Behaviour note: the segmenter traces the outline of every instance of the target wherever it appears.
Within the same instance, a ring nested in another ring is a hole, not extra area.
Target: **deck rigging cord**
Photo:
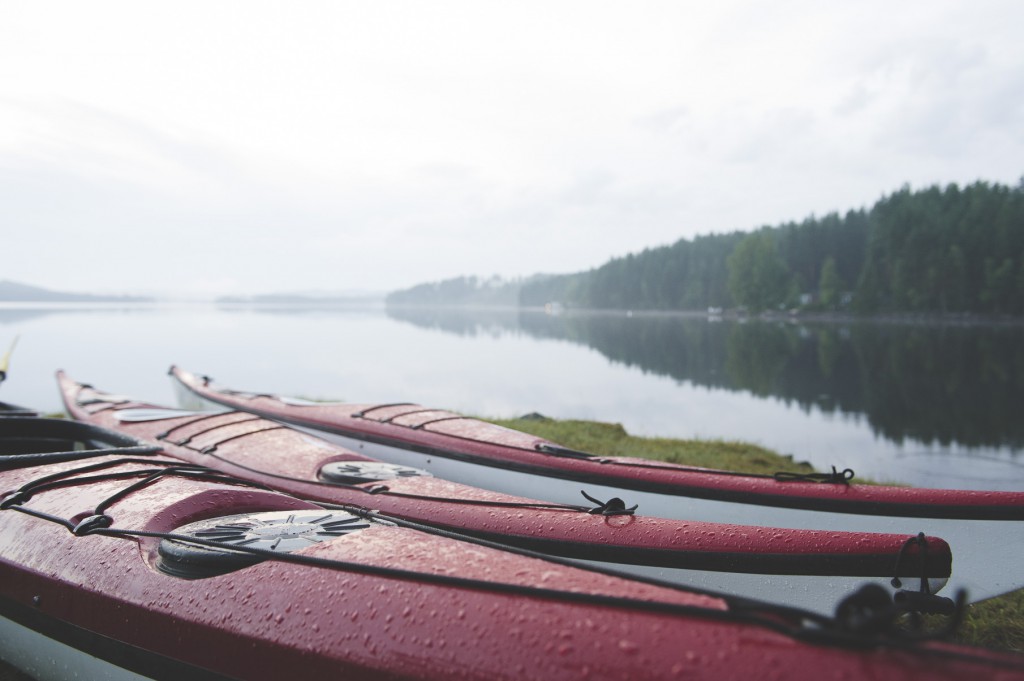
[[[842,471],[837,471],[836,466],[832,466],[831,472],[819,473],[795,473],[782,471],[774,473],[773,478],[779,482],[810,482],[836,484],[848,485],[856,473],[851,469],[847,468]]]

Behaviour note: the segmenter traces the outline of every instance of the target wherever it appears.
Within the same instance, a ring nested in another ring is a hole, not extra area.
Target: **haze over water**
[[[173,362],[234,388],[358,402],[410,401],[482,416],[516,416],[535,411],[548,416],[620,422],[633,435],[715,438],[755,442],[826,470],[833,466],[854,469],[858,476],[935,487],[1024,490],[1024,424],[1015,416],[1024,402],[1024,327],[1004,327],[720,321],[674,315],[568,314],[553,317],[538,312],[357,308],[279,310],[206,305],[80,306],[8,305],[0,308],[0,346],[20,335],[7,382],[0,386],[0,400],[50,411],[61,410],[53,374],[58,368],[99,388],[165,404],[175,403],[166,370]]]

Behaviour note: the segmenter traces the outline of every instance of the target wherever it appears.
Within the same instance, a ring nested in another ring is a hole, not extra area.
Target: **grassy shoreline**
[[[567,447],[605,456],[634,456],[693,466],[769,475],[779,471],[802,473],[815,472],[811,465],[756,445],[741,442],[638,437],[631,435],[619,424],[577,420],[556,420],[537,415],[511,419],[485,419],[493,423],[546,438]],[[966,644],[1024,653],[1024,589],[968,606],[964,619],[953,640]]]
[[[535,414],[513,419],[485,419],[490,422],[551,440],[566,447],[605,456],[635,456],[691,466],[769,475],[781,471],[797,473],[812,473],[816,470],[808,462],[796,462],[793,458],[756,445],[737,441],[655,438],[630,435],[621,424],[580,420],[556,420]]]

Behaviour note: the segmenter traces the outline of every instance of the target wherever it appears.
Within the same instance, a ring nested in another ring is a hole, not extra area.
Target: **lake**
[[[702,316],[573,312],[550,316],[538,311],[350,307],[279,309],[191,304],[122,306],[5,304],[0,309],[0,349],[20,335],[0,400],[48,411],[62,410],[53,375],[57,368],[105,390],[170,405],[175,399],[166,371],[172,362],[234,388],[357,402],[415,402],[482,416],[510,417],[536,411],[550,417],[616,421],[636,435],[752,441],[824,469],[852,467],[858,476],[923,486],[974,489],[1024,490],[1024,326],[716,320]]]

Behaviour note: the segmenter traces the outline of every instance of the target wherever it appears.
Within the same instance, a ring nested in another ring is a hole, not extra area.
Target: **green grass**
[[[1024,590],[1019,590],[1008,594],[968,606],[968,610],[964,621],[957,633],[955,640],[969,644],[1024,653]]]
[[[813,466],[805,462],[795,462],[792,457],[782,455],[756,445],[734,441],[656,438],[632,436],[620,424],[578,420],[557,420],[541,417],[508,419],[487,419],[493,423],[548,439],[563,446],[604,456],[631,456],[658,460],[685,465],[771,475],[780,471],[803,473],[814,472]]]
[[[667,461],[679,464],[761,474],[770,474],[780,471],[803,473],[815,472],[813,467],[804,462],[794,462],[792,458],[755,445],[738,442],[711,440],[686,440],[632,436],[619,424],[577,420],[555,420],[537,416],[511,419],[487,419],[491,422],[548,439],[563,446],[605,456],[633,456]],[[954,637],[957,642],[997,649],[1024,652],[1024,589],[968,606],[964,620]],[[939,618],[931,617],[926,620],[927,626],[938,626]]]

